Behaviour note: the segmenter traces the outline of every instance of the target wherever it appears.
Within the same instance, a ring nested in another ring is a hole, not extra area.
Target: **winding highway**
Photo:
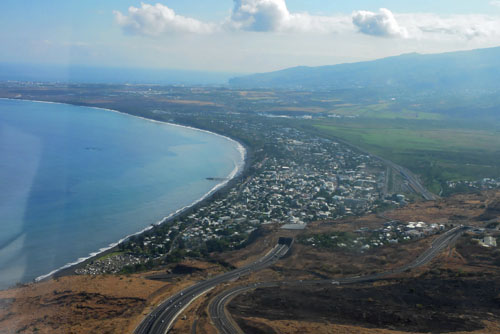
[[[390,275],[404,272],[408,270],[422,266],[428,263],[444,249],[455,242],[469,227],[463,226],[458,226],[444,233],[434,240],[430,247],[411,263],[389,271],[371,275],[351,277],[347,278],[319,280],[280,281],[256,283],[235,287],[219,294],[213,299],[209,305],[209,312],[210,318],[220,334],[243,334],[242,330],[236,324],[226,309],[226,305],[234,298],[240,294],[258,288],[272,288],[282,286],[304,286],[327,285],[342,285],[381,280]]]
[[[289,249],[289,245],[278,243],[266,256],[251,264],[200,282],[181,291],[167,299],[152,311],[139,325],[133,334],[165,334],[171,329],[176,319],[192,302],[218,285],[262,269],[271,265],[287,253]],[[226,306],[228,302],[238,295],[246,291],[260,287],[274,287],[282,285],[296,285],[300,286],[324,284],[349,284],[377,280],[392,274],[398,273],[424,265],[434,258],[439,252],[457,239],[467,227],[458,227],[445,233],[435,240],[431,247],[423,253],[413,262],[400,268],[387,272],[372,275],[347,278],[335,280],[289,281],[255,283],[251,285],[238,287],[225,291],[213,299],[209,307],[210,317],[220,333],[242,333],[241,329],[235,324],[230,315],[226,313]],[[440,198],[423,187],[415,175],[407,169],[381,157],[374,156],[396,171],[406,179],[410,188],[427,200],[435,200]],[[194,324],[192,332],[197,331]]]
[[[164,334],[168,332],[178,317],[192,302],[218,285],[238,278],[243,275],[260,270],[271,265],[287,253],[290,247],[287,244],[279,243],[263,257],[256,261],[248,265],[195,284],[179,292],[163,302],[150,313],[139,325],[134,332],[136,334]]]

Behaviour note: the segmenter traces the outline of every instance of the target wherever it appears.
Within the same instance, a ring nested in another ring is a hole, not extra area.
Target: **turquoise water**
[[[234,142],[220,136],[192,129],[150,121],[101,109],[24,101],[0,100],[0,290],[19,282],[28,282],[109,245],[128,235],[138,232],[179,209],[201,198],[217,185],[206,177],[228,177],[243,161],[241,148]]]

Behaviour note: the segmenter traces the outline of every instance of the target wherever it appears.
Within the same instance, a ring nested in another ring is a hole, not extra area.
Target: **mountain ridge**
[[[232,78],[228,81],[232,87],[247,88],[265,88],[319,90],[365,88],[388,89],[437,90],[496,90],[500,79],[500,47],[480,49],[433,54],[410,53],[362,62],[327,65],[315,67],[299,66],[272,72],[260,73]]]

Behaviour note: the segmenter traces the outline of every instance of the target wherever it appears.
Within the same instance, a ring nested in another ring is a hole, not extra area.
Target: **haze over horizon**
[[[216,72],[229,72],[246,73],[271,71],[300,65],[309,66],[330,65],[368,60],[414,52],[426,54],[500,46],[500,1],[423,1],[416,3],[390,0],[378,2],[375,6],[368,0],[357,0],[346,3],[336,3],[317,0],[310,1],[288,0],[232,0],[216,1],[175,0],[150,2],[110,0],[105,2],[94,0],[73,4],[58,0],[48,3],[35,3],[25,0],[5,0],[0,19],[4,26],[0,33],[3,52],[0,56],[0,62],[6,63],[74,65],[137,68],[161,68]]]

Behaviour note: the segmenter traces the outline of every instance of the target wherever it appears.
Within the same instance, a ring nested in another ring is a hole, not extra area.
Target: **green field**
[[[405,120],[390,120],[359,118],[351,120],[316,121],[313,125],[314,130],[319,131],[324,135],[343,139],[352,144],[373,153],[389,159],[410,169],[419,175],[425,183],[432,191],[439,193],[444,183],[450,180],[476,180],[483,177],[500,177],[500,131],[490,124],[472,124],[468,122],[427,121]]]
[[[427,120],[440,120],[444,118],[443,115],[435,113],[422,111],[417,108],[411,108],[410,106],[402,107],[395,103],[391,102],[383,102],[375,104],[363,105],[348,104],[337,106],[329,113],[340,115],[368,118],[389,119]]]

